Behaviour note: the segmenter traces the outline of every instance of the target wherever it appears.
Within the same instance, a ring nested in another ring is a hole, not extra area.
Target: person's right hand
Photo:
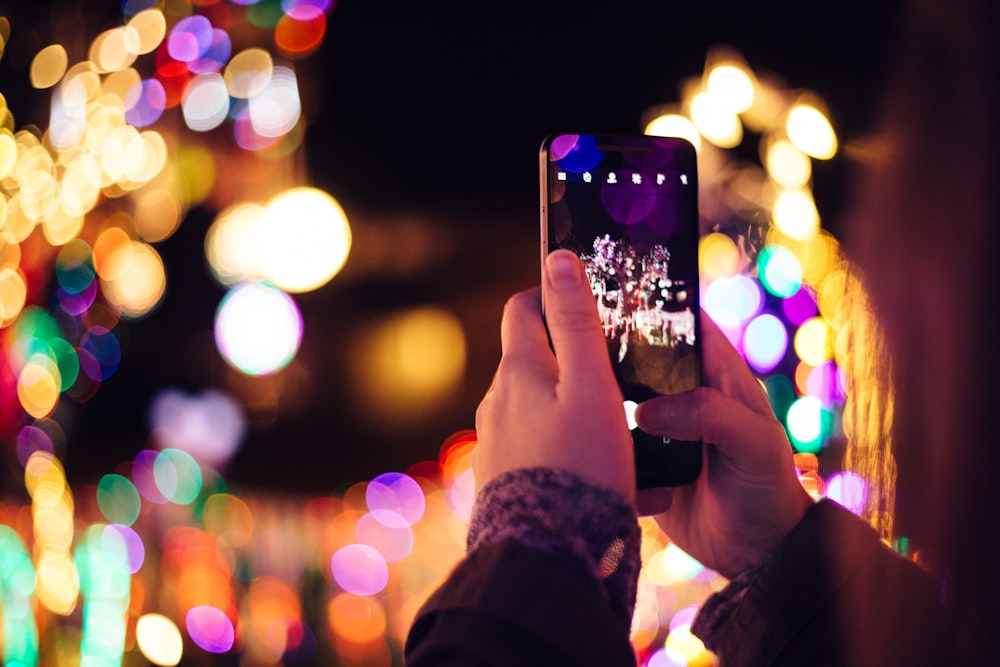
[[[682,487],[641,491],[638,500],[639,511],[648,514],[662,512],[655,518],[672,541],[704,565],[731,578],[766,557],[800,520],[812,502],[798,479],[787,434],[775,417],[761,385],[720,329],[704,313],[702,330],[704,386],[685,393],[653,398],[641,404],[635,413],[639,427],[652,434],[687,440],[701,440],[706,444],[702,472],[695,483]]]
[[[474,457],[475,484],[480,488],[500,474],[520,468],[542,467],[569,471],[595,484],[615,490],[631,503],[635,497],[634,455],[621,395],[611,365],[594,297],[581,260],[568,250],[557,250],[547,255],[541,288],[517,293],[506,304],[501,329],[502,357],[491,386],[476,412],[477,445]],[[545,320],[542,314],[542,293],[545,301]]]

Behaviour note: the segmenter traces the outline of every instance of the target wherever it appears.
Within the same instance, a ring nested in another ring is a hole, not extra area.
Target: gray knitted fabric
[[[592,484],[569,472],[546,468],[523,468],[502,474],[483,487],[476,498],[467,539],[467,547],[470,552],[480,546],[510,539],[547,553],[588,574],[601,586],[626,628],[630,628],[640,565],[640,531],[635,509],[625,498],[613,490]]]

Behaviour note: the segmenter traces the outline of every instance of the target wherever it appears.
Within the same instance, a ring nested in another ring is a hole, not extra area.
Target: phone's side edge
[[[540,266],[539,276],[544,275],[544,263],[549,251],[548,217],[549,213],[548,190],[548,160],[549,152],[548,148],[551,137],[546,137],[541,144],[538,152],[539,174],[539,213],[540,219],[539,223],[540,235]],[[544,313],[545,309],[543,296],[542,308]]]

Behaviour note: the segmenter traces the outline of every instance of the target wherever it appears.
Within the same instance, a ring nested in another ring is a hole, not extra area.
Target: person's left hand
[[[792,449],[782,425],[777,421],[764,390],[739,353],[707,315],[703,314],[702,338],[705,386],[684,393],[655,397],[641,404],[635,414],[639,426],[648,433],[686,440],[704,441],[703,471],[693,484],[666,489],[652,489],[639,492],[639,513],[653,514],[670,539],[701,563],[730,577],[763,560],[794,527],[813,503],[797,478]]]
[[[473,459],[477,488],[508,470],[538,466],[566,470],[596,484],[618,491],[631,503],[635,497],[634,455],[621,395],[612,370],[592,290],[580,260],[571,251],[557,250],[546,257],[541,293],[537,288],[516,294],[507,302],[501,328],[502,357],[492,385],[476,412],[478,442]],[[542,315],[542,295],[545,300],[545,321]]]

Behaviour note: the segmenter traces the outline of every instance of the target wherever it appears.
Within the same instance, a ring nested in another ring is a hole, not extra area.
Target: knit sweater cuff
[[[543,552],[582,570],[600,585],[625,626],[630,627],[640,566],[640,532],[635,509],[625,498],[613,490],[592,484],[569,472],[546,468],[525,468],[507,472],[490,481],[478,494],[473,511],[466,545],[470,552],[481,546],[510,539]]]

